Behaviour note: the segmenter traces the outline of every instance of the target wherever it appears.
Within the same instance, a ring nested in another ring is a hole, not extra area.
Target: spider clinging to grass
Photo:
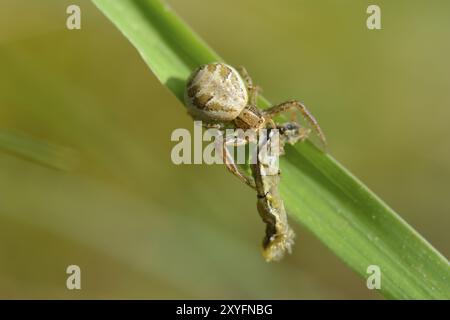
[[[253,81],[244,67],[240,67],[238,71],[225,63],[217,62],[200,66],[193,72],[188,81],[185,92],[185,102],[189,112],[194,119],[203,121],[207,127],[214,127],[220,129],[228,127],[258,130],[266,127],[275,128],[274,117],[284,112],[298,110],[312,126],[324,145],[326,145],[326,139],[317,121],[302,103],[296,100],[290,100],[273,106],[267,109],[259,109],[256,104],[259,87],[253,85]],[[249,186],[255,188],[254,181],[248,177],[235,165],[226,145],[237,145],[236,139],[226,139],[223,150],[226,167]]]
[[[213,127],[224,130],[228,127],[239,129],[249,130],[255,134],[248,136],[243,139],[234,135],[229,136],[225,135],[224,140],[216,138],[217,149],[224,159],[224,163],[229,170],[257,192],[257,209],[266,226],[266,232],[263,242],[263,255],[267,261],[280,260],[286,252],[290,252],[293,244],[295,235],[288,223],[283,201],[278,191],[280,172],[277,165],[278,158],[284,151],[284,144],[294,144],[298,141],[303,141],[308,135],[310,130],[303,127],[295,121],[276,124],[272,117],[289,110],[299,110],[305,118],[313,127],[324,145],[326,141],[320,126],[303,104],[295,100],[288,101],[271,107],[265,110],[260,109],[255,105],[259,88],[254,86],[250,77],[244,68],[240,67],[240,73],[230,66],[223,63],[211,63],[200,67],[194,71],[188,81],[185,93],[185,98],[189,113],[196,119],[204,121],[206,127]],[[256,142],[258,147],[265,147],[257,151],[256,162],[251,165],[252,176],[248,175],[237,166],[227,147],[228,145],[235,146],[244,144],[249,142]],[[275,154],[261,152],[275,149]],[[272,146],[274,140],[280,141]]]

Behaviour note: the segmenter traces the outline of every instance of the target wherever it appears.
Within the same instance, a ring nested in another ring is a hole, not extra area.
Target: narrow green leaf
[[[30,161],[31,161],[56,169],[66,171],[70,170],[75,166],[77,159],[74,151],[68,148],[46,142],[20,133],[7,131],[0,131],[0,151],[7,152]]]
[[[328,247],[349,266],[364,278],[368,277],[367,268],[371,265],[378,265],[382,273],[381,291],[387,298],[406,299],[450,299],[450,270],[448,261],[380,199],[329,155],[320,151],[311,143],[307,142],[288,149],[287,155],[282,159],[281,166],[283,171],[281,191],[290,214],[308,228]],[[182,101],[185,81],[194,68],[201,64],[222,60],[204,42],[183,23],[169,7],[157,0],[93,0],[99,9],[109,18],[137,49],[154,74]],[[268,102],[261,98],[260,107],[268,107]]]

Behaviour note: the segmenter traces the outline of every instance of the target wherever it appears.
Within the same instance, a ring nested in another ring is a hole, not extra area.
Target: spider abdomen
[[[190,113],[197,119],[207,121],[231,121],[238,117],[241,112],[248,104],[248,93],[244,82],[237,71],[232,67],[223,63],[211,63],[200,67],[193,72],[187,83],[185,94],[185,99],[186,105]]]

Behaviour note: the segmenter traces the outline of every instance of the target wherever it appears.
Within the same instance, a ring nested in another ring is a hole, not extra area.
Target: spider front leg
[[[254,179],[242,170],[237,166],[232,155],[227,147],[230,146],[236,147],[237,146],[242,146],[248,143],[247,139],[242,139],[237,137],[231,136],[230,137],[226,136],[224,141],[222,134],[222,138],[216,138],[216,149],[219,153],[227,169],[233,174],[237,177],[243,182],[253,189],[256,189],[256,187]]]
[[[263,111],[265,116],[271,119],[277,115],[286,111],[294,109],[294,108],[300,111],[304,118],[311,124],[318,135],[320,139],[324,146],[326,146],[326,139],[324,134],[317,121],[304,105],[300,102],[296,100],[290,100],[292,101],[287,101],[277,105],[271,107]]]
[[[252,105],[256,106],[256,103],[258,94],[262,92],[262,91],[261,87],[257,86],[254,85],[252,79],[249,74],[245,67],[241,66],[240,65],[237,69],[240,74],[246,83],[248,92],[249,94],[249,104]]]

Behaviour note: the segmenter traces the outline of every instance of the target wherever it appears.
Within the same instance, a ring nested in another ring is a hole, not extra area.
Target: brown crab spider
[[[191,75],[187,83],[185,94],[185,100],[188,111],[194,119],[203,121],[206,127],[222,130],[227,127],[245,129],[252,129],[257,132],[261,129],[267,127],[276,128],[273,118],[288,111],[298,110],[311,125],[324,145],[326,145],[326,139],[317,121],[304,105],[296,100],[287,101],[263,110],[255,106],[260,88],[253,85],[253,81],[244,67],[240,67],[240,73],[232,67],[223,63],[211,63],[199,67]],[[230,139],[223,143],[223,156],[227,169],[251,187],[255,189],[254,182],[245,175],[234,162],[227,148],[229,146],[237,146],[237,141]]]

